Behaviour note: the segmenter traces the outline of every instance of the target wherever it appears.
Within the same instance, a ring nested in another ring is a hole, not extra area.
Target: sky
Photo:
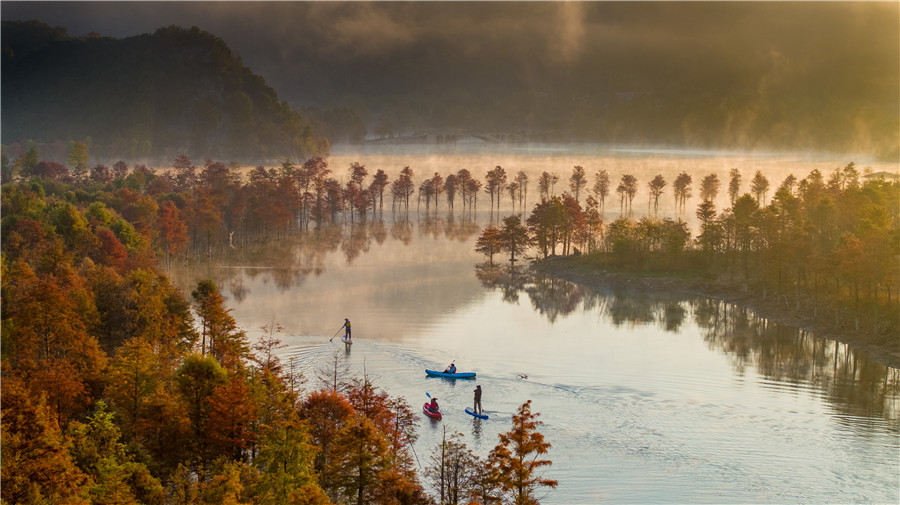
[[[560,128],[605,138],[626,131],[622,138],[702,143],[722,132],[726,143],[785,138],[794,144],[832,145],[833,139],[866,150],[896,145],[900,107],[900,2],[255,2],[1,2],[2,20],[35,20],[66,28],[72,37],[92,33],[119,38],[148,33],[169,25],[195,26],[223,39],[251,70],[262,77],[293,108],[351,109],[369,129],[386,124],[409,131],[427,127],[508,129],[514,127],[548,132]],[[616,101],[636,96],[645,104],[616,110]]]
[[[70,35],[79,36],[92,31],[119,38],[150,32],[167,25],[196,26],[223,39],[253,71],[263,76],[280,94],[292,100],[311,99],[317,83],[343,68],[342,81],[353,80],[353,66],[361,78],[378,80],[402,79],[404,73],[419,77],[429,72],[444,75],[452,69],[481,76],[485,67],[514,68],[518,78],[539,80],[543,73],[557,71],[594,86],[601,79],[613,79],[620,88],[638,87],[645,73],[671,75],[673,79],[744,78],[740,68],[753,68],[755,85],[763,88],[798,66],[841,71],[856,61],[856,74],[898,59],[898,11],[896,2],[767,3],[635,2],[419,2],[31,2],[3,1],[0,12],[3,20],[37,19],[51,25],[66,27]],[[375,67],[384,68],[390,77],[377,76]],[[888,68],[889,75],[897,74],[897,68]]]

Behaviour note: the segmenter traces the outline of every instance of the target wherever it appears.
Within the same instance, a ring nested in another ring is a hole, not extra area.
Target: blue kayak
[[[475,412],[471,407],[467,407],[465,410],[466,413],[480,419],[488,419],[488,415],[482,413],[480,414]]]
[[[471,372],[463,373],[459,372],[453,373],[448,373],[426,369],[426,374],[429,376],[441,377],[445,378],[458,379],[475,378],[477,373]]]

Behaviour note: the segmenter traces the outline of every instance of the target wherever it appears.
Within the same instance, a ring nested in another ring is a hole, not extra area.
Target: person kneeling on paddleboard
[[[477,385],[474,391],[474,400],[473,411],[479,414],[483,413],[483,409],[481,404],[482,392],[481,386]]]
[[[439,407],[437,401],[437,397],[433,397],[429,406],[429,410],[434,413],[436,413],[439,411]]]

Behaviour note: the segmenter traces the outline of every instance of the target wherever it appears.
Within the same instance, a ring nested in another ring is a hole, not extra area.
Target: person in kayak
[[[352,340],[351,335],[351,324],[349,319],[345,317],[344,330],[345,328],[345,333],[344,340],[348,342]]]
[[[433,413],[435,413],[439,412],[439,408],[437,400],[437,397],[433,397],[429,406],[429,410]]]
[[[483,413],[483,409],[481,404],[482,392],[481,386],[477,385],[474,391],[474,400],[473,411],[479,414]]]
[[[456,372],[456,368],[455,363],[452,362],[450,366],[447,367],[444,371],[444,373],[454,373]]]

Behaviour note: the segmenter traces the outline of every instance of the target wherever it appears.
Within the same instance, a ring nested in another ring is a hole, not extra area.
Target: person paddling
[[[430,404],[428,408],[431,412],[436,413],[439,411],[439,406],[437,401],[437,397],[433,397]]]
[[[444,371],[444,373],[451,373],[451,374],[456,372],[456,368],[455,363],[452,362],[450,366],[447,367]]]
[[[483,413],[483,409],[481,404],[482,392],[481,386],[477,385],[474,391],[474,400],[473,411],[478,414]]]
[[[345,330],[345,333],[344,340],[348,342],[352,341],[351,334],[351,324],[349,319],[345,317],[345,322],[343,326]]]

